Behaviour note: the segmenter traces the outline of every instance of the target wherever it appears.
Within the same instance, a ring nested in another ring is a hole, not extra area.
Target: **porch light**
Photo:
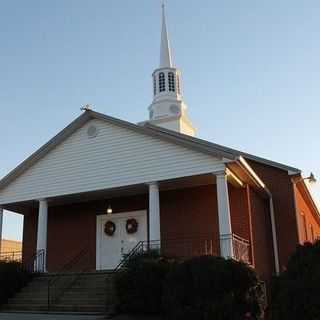
[[[304,180],[308,180],[310,184],[313,184],[317,182],[317,180],[312,172],[311,172],[309,177],[302,179]]]
[[[109,204],[107,210],[107,214],[112,214],[113,210],[112,209],[111,204]]]

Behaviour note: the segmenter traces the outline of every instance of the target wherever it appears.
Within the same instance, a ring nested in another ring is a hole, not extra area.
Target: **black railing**
[[[47,306],[49,312],[59,300],[69,288],[71,288],[81,275],[90,269],[89,264],[90,264],[91,252],[85,250],[81,250],[81,251],[63,266],[60,271],[56,275],[51,277],[48,281],[47,294]],[[82,265],[81,269],[78,268]]]
[[[196,256],[209,255],[213,255],[217,254],[217,250],[214,244],[218,241],[206,236],[194,236],[192,237],[187,237],[171,238],[160,240],[141,241],[137,243],[135,247],[128,253],[123,255],[122,259],[113,271],[116,272],[125,267],[129,260],[136,255],[149,252],[150,251],[159,251],[159,253],[165,256],[181,259],[185,259],[190,258]]]
[[[207,235],[198,235],[196,236],[184,237],[163,239],[161,240],[139,241],[136,245],[128,254],[124,254],[122,260],[114,270],[116,272],[126,266],[131,257],[133,256],[151,251],[158,251],[162,255],[183,260],[198,256],[209,255],[218,255],[220,245],[218,239],[214,239]],[[250,243],[247,239],[242,238],[235,234],[225,235],[219,240],[224,241],[232,241],[232,245],[233,249],[232,258],[236,260],[250,264]]]

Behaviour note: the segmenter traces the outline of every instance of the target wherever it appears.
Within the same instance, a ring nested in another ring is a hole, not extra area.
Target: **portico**
[[[206,254],[220,255],[227,258],[235,258],[233,233],[230,204],[229,187],[235,188],[233,179],[227,169],[211,173],[162,181],[154,181],[132,186],[75,195],[43,198],[29,202],[29,208],[25,203],[23,211],[28,212],[25,217],[27,227],[29,218],[36,222],[35,235],[36,244],[33,252],[26,245],[24,255],[26,261],[37,252],[43,251],[45,256],[43,270],[48,271],[55,271],[63,266],[84,248],[92,254],[92,261],[98,253],[98,243],[95,239],[98,233],[98,225],[95,229],[90,227],[90,238],[87,233],[82,236],[83,241],[90,243],[89,247],[79,245],[78,250],[76,245],[70,246],[69,252],[64,253],[65,257],[59,257],[59,251],[67,249],[68,245],[62,248],[62,242],[73,241],[67,237],[73,237],[76,231],[70,229],[69,233],[62,230],[69,224],[75,223],[75,229],[78,222],[71,220],[81,218],[72,211],[79,212],[85,208],[88,227],[95,218],[107,216],[107,207],[111,205],[113,212],[108,219],[127,212],[128,217],[134,216],[135,212],[146,212],[146,235],[136,241],[149,241],[156,244],[159,249],[162,242],[164,253],[183,256],[188,249],[187,255]],[[202,192],[206,192],[205,197],[211,198],[210,202],[197,197],[194,201],[195,208],[190,208],[191,201],[185,200],[197,194],[200,198]],[[176,193],[176,203],[180,203],[179,208],[172,207],[172,198]],[[64,215],[71,214],[72,218],[58,222],[64,211]],[[24,241],[30,241],[26,235],[30,233],[30,225],[25,231]],[[241,193],[241,185],[236,187]],[[119,250],[119,257],[124,253]],[[77,239],[81,240],[81,236],[77,235]],[[64,238],[60,243],[59,237]],[[188,223],[187,219],[194,219]],[[206,219],[210,223],[206,225]]]

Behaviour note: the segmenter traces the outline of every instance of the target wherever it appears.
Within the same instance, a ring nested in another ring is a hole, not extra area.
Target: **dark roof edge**
[[[245,158],[271,166],[287,171],[292,171],[294,175],[296,173],[301,173],[300,169],[286,165],[270,160],[240,151],[217,144],[201,139],[193,137],[166,129],[161,127],[155,126],[149,123],[145,123],[144,126],[149,128],[155,131],[161,132],[167,135],[169,135],[179,139],[187,140],[193,143],[195,143],[204,147],[214,149],[219,151],[224,152],[230,156],[235,157],[242,156]]]

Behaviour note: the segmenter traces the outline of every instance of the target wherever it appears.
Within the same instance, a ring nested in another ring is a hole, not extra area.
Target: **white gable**
[[[154,181],[158,181],[199,174],[213,172],[221,167],[221,160],[205,154],[153,137],[97,119],[92,119],[76,131],[37,162],[0,191],[0,204],[6,204],[16,202],[78,193],[126,186]],[[93,125],[98,129],[98,135],[93,138],[88,138],[88,128]]]

